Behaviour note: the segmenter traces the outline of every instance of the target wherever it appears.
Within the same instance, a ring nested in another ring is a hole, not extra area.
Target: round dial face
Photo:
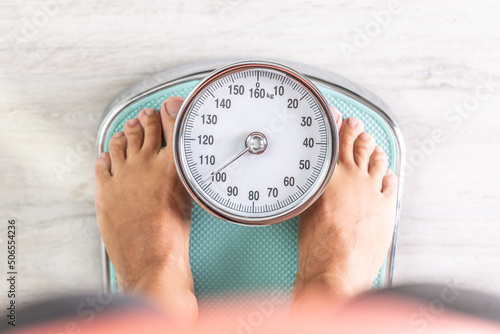
[[[244,62],[231,65],[215,72],[198,84],[184,103],[176,123],[174,135],[174,154],[180,176],[194,199],[206,209],[220,218],[237,223],[257,225],[273,224],[291,218],[305,209],[319,196],[328,183],[336,161],[337,145],[336,128],[328,106],[319,92],[307,79],[290,69],[273,63]]]

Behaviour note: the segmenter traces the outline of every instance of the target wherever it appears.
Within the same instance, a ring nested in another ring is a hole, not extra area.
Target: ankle
[[[182,324],[192,324],[197,319],[198,313],[198,307],[197,300],[194,293],[194,288],[189,265],[186,266],[179,263],[175,265],[171,264],[163,263],[152,265],[145,269],[130,288],[129,294],[145,297],[168,315],[172,319]]]
[[[292,300],[294,301],[315,299],[320,298],[334,299],[339,298],[351,297],[365,290],[366,289],[354,283],[350,280],[334,273],[322,273],[306,279],[301,279],[297,278],[294,285]]]

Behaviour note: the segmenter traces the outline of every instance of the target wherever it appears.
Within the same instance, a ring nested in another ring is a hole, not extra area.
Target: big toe
[[[339,163],[350,164],[355,164],[354,153],[354,144],[359,135],[363,132],[363,124],[358,119],[354,118],[347,118],[343,123],[340,130],[339,135]]]
[[[342,115],[340,111],[336,108],[332,106],[330,108],[333,114],[335,121],[337,129],[337,131],[340,131],[342,123]]]
[[[162,130],[160,116],[157,110],[150,108],[141,110],[138,116],[140,122],[144,131],[144,137],[142,145],[141,150],[147,152],[157,152],[161,148],[162,136]]]
[[[160,112],[163,131],[164,139],[168,147],[162,149],[169,155],[173,154],[172,145],[172,141],[173,133],[176,117],[181,107],[184,100],[183,98],[176,96],[167,98],[162,104]]]

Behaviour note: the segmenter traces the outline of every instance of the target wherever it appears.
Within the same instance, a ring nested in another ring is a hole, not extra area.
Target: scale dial
[[[173,139],[173,147],[176,166],[182,181],[195,201],[215,216],[234,223],[252,225],[268,225],[278,223],[294,217],[311,205],[321,195],[331,176],[337,159],[338,143],[336,125],[328,105],[321,93],[308,79],[291,69],[280,64],[258,61],[248,61],[232,64],[215,71],[197,85],[183,103],[176,121]]]

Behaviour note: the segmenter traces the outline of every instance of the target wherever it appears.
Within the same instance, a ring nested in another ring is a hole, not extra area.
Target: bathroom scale
[[[391,286],[403,183],[402,176],[405,163],[405,151],[403,137],[390,108],[376,95],[340,75],[304,64],[281,60],[257,60],[215,59],[186,64],[152,75],[125,90],[112,100],[103,113],[97,137],[97,155],[108,150],[108,143],[115,132],[122,131],[126,121],[137,116],[144,107],[158,109],[167,97],[180,96],[186,99],[177,117],[174,133],[173,151],[179,176],[194,200],[193,204],[189,254],[196,294],[201,308],[214,300],[219,301],[254,294],[276,296],[281,300],[290,300],[297,264],[297,215],[313,203],[321,194],[334,171],[338,149],[338,137],[335,123],[328,106],[336,107],[344,117],[356,117],[364,123],[365,129],[387,154],[389,166],[398,178],[398,199],[394,215],[396,219],[392,245],[372,287],[381,288]],[[103,244],[102,255],[104,289],[119,293],[113,268]]]

